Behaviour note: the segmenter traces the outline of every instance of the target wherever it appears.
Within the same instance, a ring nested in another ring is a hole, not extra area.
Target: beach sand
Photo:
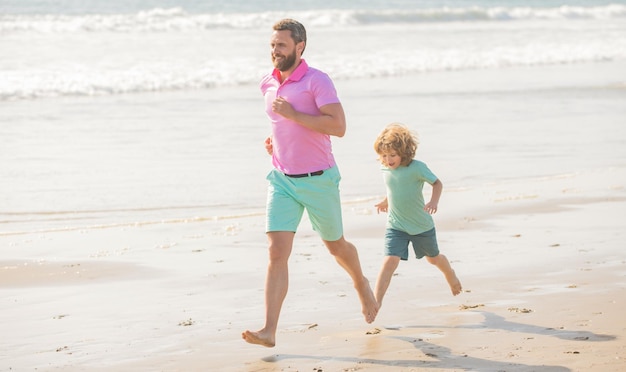
[[[263,212],[235,218],[192,218],[174,223],[110,226],[0,236],[3,254],[0,264],[0,296],[1,306],[0,371],[380,371],[623,371],[626,367],[626,256],[624,252],[626,205],[626,167],[618,154],[596,150],[596,161],[607,165],[577,172],[564,165],[562,172],[544,168],[537,174],[493,181],[487,176],[448,188],[444,176],[444,194],[435,218],[441,252],[449,258],[463,285],[463,293],[452,297],[443,276],[424,260],[402,261],[375,322],[367,325],[360,314],[360,305],[346,273],[334,262],[304,218],[291,259],[289,293],[283,307],[275,349],[249,345],[241,339],[241,331],[261,328],[263,319],[263,286],[267,259]],[[358,247],[363,268],[373,287],[381,260],[385,217],[372,207],[383,196],[374,193],[368,198],[344,202],[345,236]],[[364,119],[370,103],[352,100],[368,86],[374,86],[394,100],[404,93],[393,89],[397,81],[381,79],[380,83],[341,82],[348,114]],[[344,195],[364,181],[356,176],[358,170],[375,169],[367,178],[382,185],[376,164],[361,167],[349,154],[348,137],[338,148],[338,161],[344,160]],[[442,173],[452,173],[466,164],[450,164],[431,155]],[[381,121],[381,129],[396,106],[375,113],[371,120]],[[450,138],[448,146],[469,149],[467,138]],[[354,142],[365,141],[374,141],[370,132],[353,136]],[[402,116],[420,115],[416,108],[408,106]],[[437,148],[424,140],[424,148],[436,155]],[[508,171],[506,163],[491,171]]]

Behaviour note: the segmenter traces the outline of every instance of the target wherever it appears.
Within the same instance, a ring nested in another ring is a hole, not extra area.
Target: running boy
[[[387,227],[385,239],[385,257],[377,279],[374,293],[380,308],[394,272],[397,268],[400,260],[408,260],[408,246],[411,242],[417,259],[426,256],[427,261],[437,267],[444,275],[454,296],[461,292],[462,286],[447,258],[439,252],[434,223],[432,216],[437,210],[443,187],[442,183],[430,170],[425,163],[414,159],[418,144],[418,140],[405,125],[393,122],[383,130],[374,143],[374,148],[382,165],[383,176],[387,190],[387,197],[375,206],[378,212],[388,212]],[[425,182],[433,186],[432,194],[429,202],[425,203],[422,191]]]

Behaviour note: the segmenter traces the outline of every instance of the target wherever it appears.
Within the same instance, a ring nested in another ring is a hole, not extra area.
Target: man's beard
[[[280,61],[273,57],[273,63],[275,67],[276,68],[281,71],[286,71],[292,68],[294,65],[296,61],[296,52],[294,49],[294,52],[290,55],[286,56],[281,60]]]

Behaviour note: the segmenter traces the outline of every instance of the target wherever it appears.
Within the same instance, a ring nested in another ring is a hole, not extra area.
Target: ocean
[[[304,58],[312,65],[329,73],[340,89],[355,81],[369,88],[345,98],[349,135],[335,142],[338,161],[344,177],[342,188],[344,203],[371,203],[383,192],[370,142],[388,120],[418,121],[427,157],[438,165],[453,190],[523,177],[551,176],[601,166],[580,152],[581,141],[589,140],[594,151],[614,151],[617,159],[624,159],[623,139],[626,44],[626,1],[398,1],[366,0],[337,2],[331,7],[327,1],[156,1],[1,0],[0,9],[0,236],[30,236],[44,232],[163,223],[181,223],[264,214],[265,177],[270,165],[262,144],[269,131],[256,82],[271,69],[268,44],[272,23],[283,17],[298,18],[308,29],[308,43]],[[407,93],[399,99],[377,88],[377,81],[398,82],[395,94]],[[423,116],[406,119],[401,107],[417,104],[423,107]],[[467,136],[467,147],[446,148],[446,137]],[[474,149],[481,153],[493,151],[500,163],[473,156]],[[591,66],[592,76],[579,76],[576,66]],[[403,85],[416,79],[432,82],[419,87]],[[371,102],[366,113],[359,109],[358,102]],[[538,161],[530,167],[520,156]],[[592,129],[591,116],[602,118]],[[485,84],[474,84],[485,76]],[[517,141],[502,141],[513,136]],[[505,163],[522,165],[512,168]]]
[[[336,79],[346,79],[404,75],[424,72],[605,61],[626,58],[626,41],[623,35],[626,22],[626,2],[578,1],[568,4],[561,1],[347,1],[337,8],[329,8],[324,1],[293,1],[285,8],[281,1],[11,1],[3,0],[0,4],[0,45],[2,49],[0,102],[29,99],[208,89],[245,84],[254,84],[267,69],[267,31],[278,18],[291,17],[298,19],[311,29],[309,56]],[[388,58],[401,52],[403,58]]]

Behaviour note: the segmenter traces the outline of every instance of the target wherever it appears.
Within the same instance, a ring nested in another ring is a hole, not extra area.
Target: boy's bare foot
[[[375,319],[379,310],[379,306],[377,301],[370,287],[369,282],[366,278],[363,278],[363,281],[361,285],[356,287],[362,306],[362,312],[364,316],[367,323],[372,323]]]
[[[462,286],[459,279],[458,278],[455,273],[453,269],[450,274],[446,276],[446,280],[447,280],[450,287],[451,291],[454,296],[458,295],[462,290]]]
[[[258,332],[254,332],[247,330],[242,333],[242,338],[247,342],[253,344],[261,345],[270,348],[275,346],[275,340],[274,335],[266,335],[263,330]]]

